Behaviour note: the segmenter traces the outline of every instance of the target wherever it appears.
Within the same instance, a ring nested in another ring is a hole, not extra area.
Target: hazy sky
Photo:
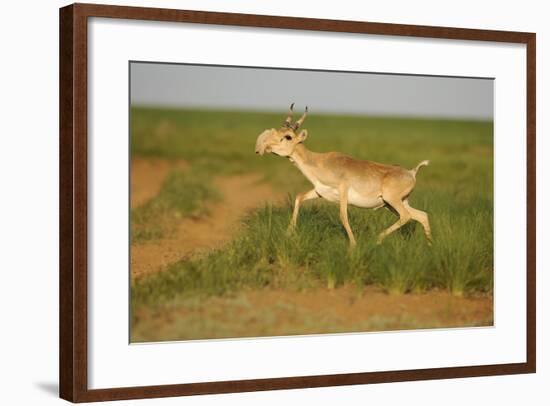
[[[457,118],[493,119],[493,79],[456,78],[360,73],[306,71],[196,65],[141,63],[132,62],[131,67],[131,104],[137,105],[240,110],[286,111],[291,102],[296,102],[296,112],[301,112],[306,104],[312,112]]]

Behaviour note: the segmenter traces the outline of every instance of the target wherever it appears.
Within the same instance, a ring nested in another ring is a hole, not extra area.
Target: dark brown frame
[[[536,37],[534,33],[422,26],[255,15],[84,4],[75,4],[60,8],[60,279],[60,366],[60,397],[73,402],[99,401],[284,389],[436,379],[531,373],[536,372],[536,178],[535,147],[536,107]],[[87,383],[87,126],[87,22],[89,17],[95,17],[274,28],[465,40],[503,42],[525,44],[527,48],[527,168],[527,295],[526,362],[520,363],[376,372],[261,379],[104,389],[89,389]]]

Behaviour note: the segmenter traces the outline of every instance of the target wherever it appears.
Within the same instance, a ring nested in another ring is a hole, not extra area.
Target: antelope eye
[[[287,135],[284,136],[284,139],[289,140],[293,139],[292,138],[291,136],[287,134]]]

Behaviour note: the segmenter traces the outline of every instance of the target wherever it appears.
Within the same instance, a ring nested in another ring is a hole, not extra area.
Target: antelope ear
[[[304,129],[299,133],[298,138],[299,142],[304,142],[306,139],[308,135],[308,134],[307,130]]]

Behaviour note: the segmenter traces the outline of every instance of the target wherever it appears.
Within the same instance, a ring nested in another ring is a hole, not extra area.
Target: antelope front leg
[[[295,200],[295,203],[291,222],[289,226],[289,229],[293,229],[296,227],[299,210],[301,203],[307,200],[315,199],[319,197],[320,196],[316,193],[315,189],[313,189],[309,191],[301,194],[298,194]]]
[[[350,243],[350,248],[356,247],[356,241],[354,237],[353,233],[349,224],[347,206],[348,208],[348,190],[347,186],[342,186],[339,191],[340,193],[340,217],[348,236]]]

